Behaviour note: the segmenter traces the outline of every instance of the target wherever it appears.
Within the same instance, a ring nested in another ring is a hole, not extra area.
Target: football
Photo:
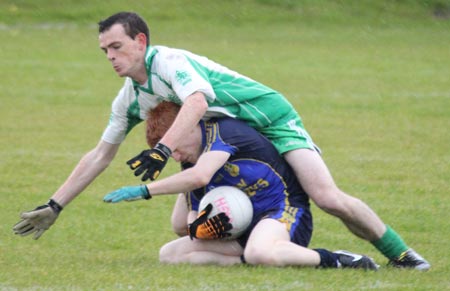
[[[252,204],[248,196],[238,188],[230,186],[220,186],[209,191],[201,200],[199,206],[199,210],[203,209],[210,203],[214,206],[208,217],[209,218],[223,211],[230,218],[230,222],[233,226],[230,232],[232,236],[225,238],[229,240],[235,239],[244,233],[251,223],[253,215],[253,209]]]

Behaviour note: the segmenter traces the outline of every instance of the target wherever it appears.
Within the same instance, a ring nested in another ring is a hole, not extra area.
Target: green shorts
[[[306,130],[298,113],[293,108],[289,113],[274,121],[273,121],[271,125],[261,128],[257,128],[257,130],[267,137],[274,145],[280,154],[283,154],[292,150],[304,148],[314,150],[320,153],[320,149],[313,143],[312,139]]]

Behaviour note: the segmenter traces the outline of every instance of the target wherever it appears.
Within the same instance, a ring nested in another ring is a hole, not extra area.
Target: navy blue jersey
[[[223,151],[231,154],[226,164],[214,174],[209,184],[202,189],[198,189],[192,193],[190,201],[193,205],[193,209],[198,210],[198,202],[204,194],[218,186],[233,186],[242,190],[250,197],[254,210],[253,224],[266,217],[274,218],[285,223],[293,241],[306,246],[309,242],[312,229],[312,222],[309,210],[309,198],[298,182],[294,172],[268,139],[243,122],[232,118],[222,118],[201,122],[203,151]],[[297,233],[301,225],[301,234]]]

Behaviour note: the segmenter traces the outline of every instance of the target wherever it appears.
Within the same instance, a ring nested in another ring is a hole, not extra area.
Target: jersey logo
[[[235,165],[231,163],[227,162],[224,166],[224,170],[229,173],[229,175],[233,177],[237,177],[239,174],[240,170],[238,165]]]
[[[192,79],[188,72],[184,71],[176,71],[176,80],[184,86],[185,85],[191,81],[192,81]]]

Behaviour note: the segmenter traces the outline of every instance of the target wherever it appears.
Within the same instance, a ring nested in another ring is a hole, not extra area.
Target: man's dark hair
[[[148,27],[146,23],[138,14],[131,12],[119,12],[109,17],[104,20],[102,20],[98,23],[99,27],[99,33],[102,33],[108,30],[115,24],[120,24],[124,27],[125,33],[133,39],[135,39],[136,35],[140,33],[145,33],[147,40],[147,46],[150,42],[150,33]]]

